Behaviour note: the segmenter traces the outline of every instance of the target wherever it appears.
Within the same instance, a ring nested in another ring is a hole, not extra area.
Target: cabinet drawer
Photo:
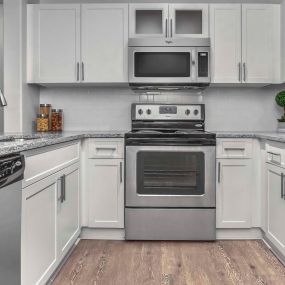
[[[251,158],[252,156],[252,140],[240,139],[223,139],[217,141],[217,158]]]
[[[74,163],[79,160],[79,154],[80,146],[79,142],[73,143],[70,144],[59,145],[48,147],[43,150],[41,149],[37,149],[33,151],[30,151],[25,154],[25,160],[26,164],[25,173],[23,184],[23,188],[51,174],[56,172],[70,164]]]
[[[124,140],[122,139],[90,139],[88,145],[88,158],[100,158],[98,159],[105,158],[123,158],[124,156]]]

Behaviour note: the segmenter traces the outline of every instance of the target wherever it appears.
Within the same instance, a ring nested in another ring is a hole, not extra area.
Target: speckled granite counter
[[[86,131],[84,132],[65,132],[61,133],[33,134],[0,134],[0,156],[2,156],[17,152],[20,152],[42,147],[71,141],[75,140],[79,140],[85,138],[123,138],[126,131],[105,131],[91,132]],[[10,138],[16,138],[16,141],[9,141]],[[21,140],[23,137],[27,139],[29,140]],[[28,139],[32,137],[34,139]]]
[[[268,140],[272,141],[283,142],[285,143],[285,133],[281,132],[222,132],[216,131],[215,133],[217,134],[217,138],[251,138]]]

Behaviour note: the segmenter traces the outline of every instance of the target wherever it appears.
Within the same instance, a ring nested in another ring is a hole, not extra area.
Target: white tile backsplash
[[[106,87],[98,88],[42,88],[40,98],[41,103],[50,103],[56,108],[63,108],[65,117],[65,130],[121,130],[130,129],[131,123],[130,112],[131,104],[137,102],[184,103],[204,103],[206,106],[206,126],[208,130],[231,131],[269,131],[276,130],[277,122],[276,120],[281,114],[283,110],[276,105],[274,98],[278,91],[285,88],[285,86],[279,85],[278,86],[262,88],[215,88],[211,87],[200,94],[200,92],[170,93],[172,92],[156,95],[140,95],[127,88]]]

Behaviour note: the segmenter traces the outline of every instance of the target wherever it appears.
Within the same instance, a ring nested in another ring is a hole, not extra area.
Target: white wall
[[[201,102],[206,104],[206,126],[208,130],[225,131],[269,131],[276,130],[277,118],[282,114],[282,109],[277,106],[274,100],[275,94],[285,86],[274,86],[276,87],[254,88],[210,88],[204,91],[202,95],[192,94],[171,94],[165,95],[149,96],[149,101],[169,102],[170,103],[199,103]],[[130,107],[133,102],[145,101],[147,96],[140,96],[134,93],[129,88],[41,88],[41,103],[50,103],[56,108],[63,108],[65,116],[65,130],[121,130],[130,129],[131,124],[130,115]]]
[[[32,130],[32,121],[36,114],[39,101],[39,88],[27,85],[26,83],[26,4],[30,1],[24,0],[4,0],[4,93],[6,97],[8,105],[4,110],[4,132],[28,132]]]

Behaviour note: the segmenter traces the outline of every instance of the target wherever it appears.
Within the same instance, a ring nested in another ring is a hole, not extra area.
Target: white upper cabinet
[[[216,4],[210,6],[210,24],[211,44],[212,82],[217,83],[241,83],[241,9],[241,5],[237,4]]]
[[[78,72],[77,68],[80,61],[80,5],[70,5],[55,4],[53,5],[28,5],[28,82],[33,83],[71,83],[78,81]]]
[[[277,51],[276,47],[280,46],[280,36],[277,32],[279,25],[275,25],[275,23],[280,17],[280,10],[276,9],[279,5],[268,5],[262,4],[258,5],[252,4],[242,5],[242,50],[243,72],[243,82],[254,83],[271,83],[275,81],[275,75],[274,68],[280,67],[278,63],[274,61],[274,56]]]
[[[212,83],[249,83],[260,84],[281,83],[281,67],[280,60],[281,56],[280,49],[280,5],[262,4],[212,4],[210,7],[210,32],[212,52],[211,54],[212,62]]]
[[[169,4],[169,13],[170,37],[208,37],[209,33],[208,32],[208,27],[209,23],[208,18],[209,18],[208,11],[208,4]]]
[[[208,37],[208,4],[154,4],[145,3],[141,4],[129,4],[129,31],[130,37],[159,37],[163,38],[182,37]]]
[[[39,4],[37,5],[28,5],[28,41],[27,45],[28,65],[28,83],[37,83],[41,84],[58,83],[71,83],[75,84],[92,83],[128,83],[128,63],[127,59],[128,45],[128,4],[88,4],[80,5],[68,4],[64,5],[60,4]]]
[[[127,82],[128,80],[127,60],[128,44],[128,4],[87,4],[82,6],[82,81],[90,83],[95,82],[101,83],[110,82]]]
[[[132,37],[160,37],[164,38],[167,37],[168,31],[168,4],[155,4],[147,3],[149,4],[143,3],[145,4],[129,4],[129,35],[132,39]]]

